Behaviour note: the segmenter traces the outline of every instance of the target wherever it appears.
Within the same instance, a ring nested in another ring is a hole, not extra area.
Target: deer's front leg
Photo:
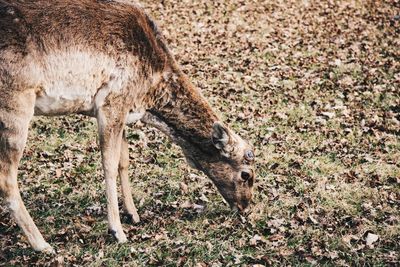
[[[128,170],[129,164],[129,150],[128,143],[125,136],[125,132],[124,131],[121,146],[121,153],[119,165],[119,173],[121,184],[121,189],[123,197],[124,207],[129,217],[132,221],[136,223],[140,222],[140,219],[133,201],[132,196],[129,180]]]
[[[121,243],[126,242],[127,240],[122,228],[118,206],[118,201],[116,181],[118,173],[118,168],[120,157],[122,138],[123,128],[125,120],[125,116],[123,112],[118,112],[108,107],[99,110],[97,118],[98,122],[101,153],[106,185],[107,207],[108,224],[109,230],[114,237]]]
[[[29,122],[33,116],[34,102],[36,97],[34,93],[27,90],[18,90],[18,88],[2,88],[0,83],[0,201],[3,196],[12,216],[25,234],[29,242],[35,250],[45,252],[54,253],[53,249],[44,239],[27,210],[22,200],[17,181],[18,164],[22,156],[28,134]],[[10,94],[4,94],[4,92],[13,92]],[[2,100],[7,98],[7,102]]]

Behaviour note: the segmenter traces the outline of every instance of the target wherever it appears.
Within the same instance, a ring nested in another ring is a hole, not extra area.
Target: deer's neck
[[[172,74],[161,82],[157,87],[152,89],[152,106],[148,111],[167,127],[172,138],[182,146],[195,146],[203,151],[212,152],[213,148],[211,140],[211,135],[213,124],[218,118],[202,95],[190,82],[182,72]]]

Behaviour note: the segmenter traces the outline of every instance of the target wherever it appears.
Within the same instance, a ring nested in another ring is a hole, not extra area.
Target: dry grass
[[[19,180],[26,205],[46,238],[59,251],[56,257],[39,254],[31,250],[21,232],[6,210],[0,208],[0,265],[48,265],[63,261],[66,265],[111,266],[192,266],[313,265],[342,266],[351,265],[384,266],[396,265],[400,260],[400,164],[400,74],[399,5],[398,1],[185,1],[146,1],[142,3],[158,21],[182,67],[228,123],[256,146],[258,178],[255,202],[252,212],[247,218],[232,214],[207,178],[187,166],[179,149],[154,129],[139,126],[129,131],[133,192],[143,221],[136,225],[123,224],[131,242],[119,246],[106,233],[105,195],[94,121],[84,117],[36,118],[33,122],[28,145],[20,169]],[[366,245],[368,233],[380,236],[372,245]],[[189,207],[188,202],[206,206],[204,211]]]

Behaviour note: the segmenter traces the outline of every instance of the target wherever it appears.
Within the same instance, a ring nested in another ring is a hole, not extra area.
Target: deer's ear
[[[222,125],[221,123],[217,122],[216,121],[213,125],[213,127],[212,140],[215,147],[220,150],[224,150],[229,143],[230,139],[230,136],[227,128]]]

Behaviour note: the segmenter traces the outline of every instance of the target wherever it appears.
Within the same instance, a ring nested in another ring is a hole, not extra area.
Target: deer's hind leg
[[[140,222],[140,219],[133,201],[130,185],[128,172],[129,162],[129,147],[126,138],[124,130],[121,146],[121,154],[119,164],[119,173],[123,198],[124,207],[128,215],[132,221],[136,223]]]
[[[13,217],[19,226],[23,231],[32,247],[38,251],[44,251],[53,252],[51,246],[45,241],[25,207],[20,194],[17,182],[17,175],[18,165],[23,153],[27,138],[29,123],[33,116],[35,100],[35,93],[32,91],[22,91],[0,88],[0,192]]]

